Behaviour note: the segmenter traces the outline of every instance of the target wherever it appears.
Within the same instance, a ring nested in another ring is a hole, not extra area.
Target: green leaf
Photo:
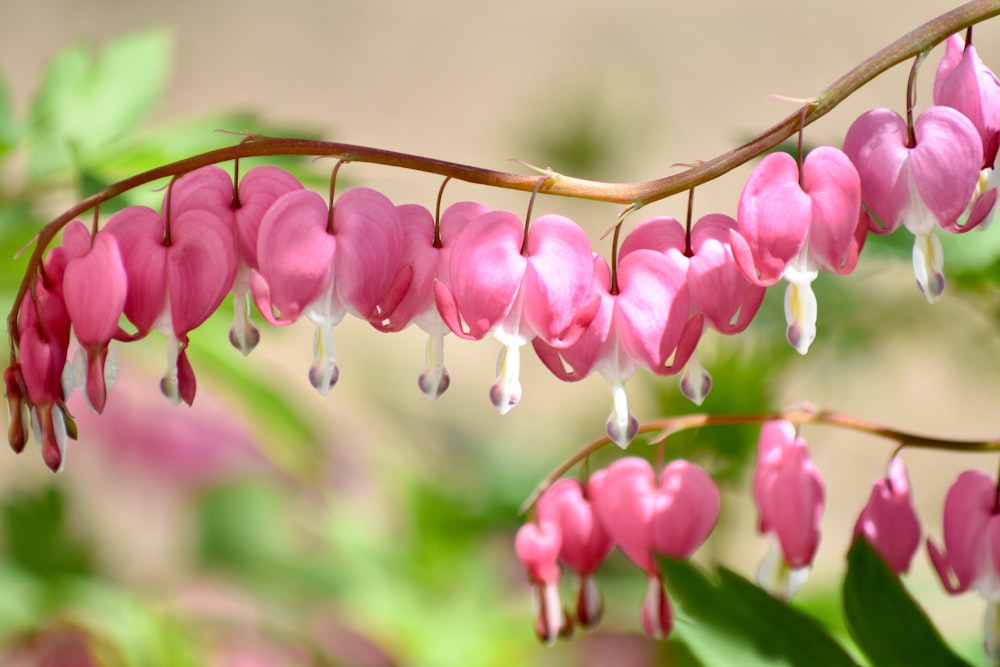
[[[108,149],[108,144],[125,134],[150,109],[162,92],[167,78],[170,53],[170,38],[164,30],[153,30],[124,37],[111,42],[101,56],[96,58],[82,45],[71,46],[58,54],[47,70],[42,84],[33,101],[28,118],[31,174],[34,178],[43,178],[65,171],[78,162],[86,162]]]
[[[773,597],[755,585],[730,570],[719,568],[717,582],[688,561],[660,558],[660,564],[670,593],[679,603],[685,612],[697,622],[712,626],[724,634],[744,641],[763,656],[806,667],[849,667],[857,664],[839,643],[813,618]]]
[[[844,583],[844,609],[850,634],[875,667],[898,665],[968,665],[947,646],[924,612],[907,593],[901,582],[877,552],[863,538],[855,541],[848,555],[848,571]]]

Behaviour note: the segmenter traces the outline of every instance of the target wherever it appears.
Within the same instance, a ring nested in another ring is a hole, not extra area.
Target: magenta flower
[[[603,602],[594,577],[595,572],[613,548],[614,543],[610,535],[596,516],[590,496],[595,485],[600,483],[606,471],[602,470],[595,473],[586,487],[574,479],[561,479],[543,493],[536,506],[539,519],[542,523],[549,521],[559,526],[562,538],[559,557],[565,565],[576,572],[580,578],[576,612],[581,626],[587,628],[595,626],[600,620],[603,610]]]
[[[64,456],[68,430],[73,423],[64,406],[65,395],[70,389],[62,386],[70,338],[71,322],[62,297],[62,284],[68,259],[64,247],[55,247],[48,254],[33,289],[23,298],[17,321],[19,340],[17,361],[5,371],[5,381],[10,412],[9,441],[14,451],[21,451],[26,441],[25,421],[29,422],[47,465],[54,471],[60,470],[66,460]]]
[[[956,109],[968,118],[979,132],[983,150],[982,170],[973,197],[973,202],[977,201],[980,195],[991,190],[995,192],[1000,184],[1000,176],[995,169],[995,162],[1000,142],[1000,82],[992,71],[984,65],[972,44],[966,45],[961,35],[953,35],[946,40],[946,52],[937,69],[934,86],[934,103]],[[992,205],[979,228],[986,229],[992,220],[996,203],[994,194]]]
[[[240,181],[238,191],[239,206],[234,210],[234,227],[239,259],[237,271],[232,290],[233,295],[234,317],[229,333],[230,343],[246,357],[259,342],[259,332],[251,320],[249,312],[250,274],[258,269],[257,254],[257,244],[260,225],[264,215],[277,198],[288,192],[304,189],[302,184],[288,172],[273,166],[263,165],[251,169]]]
[[[484,210],[470,218],[450,243],[449,251],[443,257],[439,282],[435,286],[436,301],[443,320],[457,336],[477,341],[490,331],[504,347],[498,360],[498,376],[490,392],[491,401],[501,414],[508,412],[520,399],[520,348],[537,337],[548,346],[565,347],[575,342],[596,314],[598,301],[591,284],[593,272],[593,253],[588,238],[581,228],[569,219],[555,215],[544,215],[529,226],[525,241],[525,224],[512,212]]]
[[[978,181],[983,159],[982,141],[974,125],[961,113],[950,107],[936,106],[924,111],[918,116],[911,133],[902,117],[889,109],[876,109],[863,114],[850,127],[845,138],[844,150],[856,167],[861,178],[863,203],[873,218],[870,228],[875,233],[885,234],[904,226],[914,235],[913,266],[918,284],[930,303],[937,302],[944,290],[942,246],[934,233],[937,227],[952,233],[968,231],[982,222],[996,197],[996,191],[986,192],[974,203],[964,225],[959,226],[959,219],[970,205]]]
[[[691,316],[690,293],[686,279],[686,263],[647,247],[632,247],[629,251],[620,253],[616,288],[612,285],[610,269],[601,256],[593,256],[593,279],[601,303],[591,323],[572,346],[558,348],[539,339],[532,341],[535,351],[546,366],[559,378],[566,381],[578,381],[595,370],[612,383],[613,409],[606,425],[608,437],[622,447],[626,447],[637,434],[638,420],[629,410],[624,385],[640,367],[661,375],[675,374],[684,367],[696,346],[703,328],[703,315]]]
[[[944,510],[944,551],[928,538],[927,545],[931,560],[946,590],[951,594],[958,594],[974,588],[987,600],[985,628],[985,644],[987,652],[995,662],[1000,655],[1000,513],[997,483],[983,471],[973,470],[962,473],[946,494]]]
[[[730,244],[730,235],[737,223],[730,217],[720,214],[709,214],[698,220],[691,230],[690,249],[686,248],[687,242],[685,230],[677,220],[667,217],[650,219],[635,227],[622,245],[622,253],[626,254],[634,248],[650,248],[668,254],[671,261],[686,267],[686,280],[690,293],[692,317],[700,312],[704,317],[704,329],[711,328],[726,335],[738,334],[748,326],[759,309],[766,291],[763,287],[750,282],[735,262]],[[681,393],[700,406],[711,390],[712,376],[702,367],[696,349],[691,355],[680,382]]]
[[[897,456],[890,462],[887,476],[876,481],[868,501],[857,520],[854,531],[855,538],[861,535],[878,551],[894,571],[899,574],[907,572],[912,558],[920,543],[920,524],[913,506],[906,469],[902,459]]]
[[[119,331],[119,321],[125,305],[128,288],[128,281],[116,238],[107,231],[98,232],[92,240],[87,227],[81,221],[74,221],[64,231],[64,246],[69,257],[64,274],[62,289],[66,310],[71,320],[74,333],[81,346],[75,362],[77,381],[92,408],[99,413],[104,409],[107,387],[105,366],[108,353],[108,344]]]
[[[599,520],[625,555],[646,572],[648,579],[647,593],[643,605],[643,627],[648,636],[658,638],[667,636],[672,628],[671,610],[655,558],[656,553],[680,559],[689,557],[707,538],[717,521],[721,504],[720,492],[711,477],[701,468],[686,461],[676,460],[667,465],[657,479],[649,461],[635,457],[626,457],[615,462],[607,469],[607,474],[594,485],[591,499]]]
[[[533,601],[536,613],[536,633],[541,640],[550,645],[559,637],[571,631],[572,627],[561,603],[558,586],[560,573],[558,563],[562,537],[558,524],[544,520],[537,524],[525,524],[518,531],[515,541],[515,553],[525,567],[532,585]]]
[[[320,195],[310,190],[296,190],[279,197],[265,214],[260,226],[257,249],[259,272],[251,278],[251,289],[258,308],[269,322],[278,325],[290,324],[303,314],[317,325],[313,362],[309,372],[310,383],[322,394],[326,394],[338,379],[333,329],[349,312],[380,328],[387,327],[393,312],[404,296],[412,278],[413,269],[403,264],[404,236],[399,212],[384,195],[368,188],[354,188],[342,194],[331,209]]]
[[[806,441],[798,436],[794,425],[786,421],[773,421],[763,424],[758,446],[758,460],[754,473],[753,490],[759,513],[759,531],[773,536],[771,549],[762,562],[758,574],[758,584],[773,594],[784,599],[790,598],[805,579],[806,570],[814,558],[820,539],[819,524],[822,515],[825,495],[823,481],[819,471],[809,457]]]
[[[128,293],[123,311],[136,328],[136,338],[145,336],[155,328],[168,338],[168,364],[161,385],[162,392],[175,403],[193,401],[196,389],[195,376],[187,357],[188,332],[200,325],[216,310],[232,287],[236,272],[237,260],[231,207],[232,185],[226,173],[214,166],[193,171],[178,180],[165,196],[163,217],[149,208],[134,206],[119,211],[107,222],[104,231],[117,238],[128,279]]]
[[[861,186],[858,172],[844,153],[832,147],[822,146],[809,152],[802,165],[801,176],[795,159],[783,152],[769,154],[756,167],[747,182],[740,199],[737,231],[730,234],[735,261],[751,281],[764,286],[773,284],[781,277],[788,282],[785,295],[786,335],[789,342],[799,353],[805,354],[816,336],[817,303],[811,285],[821,269],[843,275],[854,270],[865,237],[867,220],[861,215]]]

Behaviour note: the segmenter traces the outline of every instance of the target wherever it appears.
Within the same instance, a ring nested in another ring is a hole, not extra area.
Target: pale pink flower
[[[606,471],[602,470],[596,472],[585,486],[575,479],[564,478],[558,481],[546,490],[538,500],[536,508],[540,522],[550,521],[559,526],[562,538],[559,557],[562,562],[579,575],[579,589],[576,611],[581,626],[587,628],[595,626],[600,620],[603,610],[603,602],[594,577],[595,572],[614,546],[613,539],[596,516],[590,496],[592,489],[599,485]]]
[[[786,421],[772,421],[763,424],[759,441],[757,465],[754,472],[753,493],[759,512],[759,531],[772,536],[771,550],[762,562],[758,574],[758,580],[761,586],[778,597],[788,599],[805,579],[806,571],[815,556],[820,538],[819,525],[823,510],[825,494],[823,481],[819,471],[809,457],[806,440],[798,436],[794,425]]]
[[[965,44],[963,38],[956,34],[946,39],[946,51],[937,69],[934,85],[934,104],[955,108],[968,118],[979,132],[983,149],[983,164],[973,197],[973,204],[984,193],[991,190],[995,192],[1000,184],[1000,177],[995,168],[995,162],[1000,142],[1000,80],[981,60],[972,44]],[[978,229],[986,229],[992,221],[996,207],[995,195],[992,206]]]
[[[962,473],[948,491],[944,508],[944,550],[940,549],[931,539],[926,540],[931,560],[946,590],[951,594],[960,594],[974,587],[986,600],[985,639],[986,651],[995,662],[1000,656],[1000,506],[998,502],[1000,491],[995,480],[982,471],[975,470]]]
[[[624,386],[640,367],[661,375],[675,374],[682,369],[694,351],[703,329],[703,315],[691,316],[690,293],[686,278],[686,263],[645,246],[622,252],[617,267],[617,286],[612,286],[610,269],[604,259],[597,255],[593,257],[593,282],[601,302],[595,316],[576,342],[568,347],[555,347],[538,338],[533,341],[535,351],[546,366],[559,378],[566,381],[578,381],[594,370],[612,383],[613,408],[606,424],[607,436],[624,449],[637,434],[638,421],[629,409]]]
[[[592,250],[588,238],[581,228],[569,219],[555,215],[546,215],[532,222],[525,237],[525,224],[510,211],[484,211],[469,218],[450,243],[449,251],[442,260],[440,279],[435,286],[435,295],[441,316],[450,329],[460,337],[477,340],[490,331],[504,347],[498,359],[498,376],[490,392],[491,401],[501,414],[508,412],[520,399],[521,387],[519,380],[520,348],[535,338],[550,346],[564,347],[575,342],[596,312],[598,301],[591,283],[593,273]]]
[[[643,626],[647,635],[656,638],[667,636],[672,628],[671,610],[659,572],[656,555],[660,554],[679,559],[688,558],[707,538],[717,521],[721,504],[720,494],[713,480],[703,469],[687,461],[677,460],[668,464],[657,477],[648,461],[635,457],[627,457],[614,462],[593,489],[592,502],[599,519],[624,554],[647,573],[648,585],[642,612]]]
[[[735,220],[723,214],[709,214],[699,219],[692,229],[690,236],[690,248],[685,230],[677,220],[667,217],[650,219],[636,226],[628,235],[622,245],[622,253],[626,254],[634,248],[650,248],[668,254],[671,261],[686,267],[686,280],[690,293],[691,315],[704,314],[704,329],[711,328],[725,335],[738,334],[748,326],[759,309],[766,291],[764,287],[751,283],[735,262],[730,244],[730,233],[737,228]],[[712,377],[702,366],[696,349],[690,357],[680,382],[681,393],[700,406],[711,390]]]
[[[259,272],[251,277],[251,289],[258,308],[268,321],[277,325],[289,324],[304,314],[317,325],[313,363],[309,372],[310,383],[321,393],[326,394],[339,378],[333,329],[349,312],[379,328],[387,327],[393,312],[406,293],[413,275],[413,268],[404,264],[404,235],[398,210],[384,195],[368,188],[354,188],[343,193],[330,210],[324,198],[311,190],[294,190],[279,197],[265,214],[259,229],[257,249]]]
[[[800,168],[790,154],[779,152],[767,156],[755,167],[740,197],[737,231],[731,233],[732,250],[736,262],[750,280],[760,285],[772,285],[780,278],[788,282],[785,295],[786,335],[789,342],[799,353],[805,354],[816,336],[817,303],[811,285],[821,270],[844,275],[854,270],[867,230],[867,220],[861,213],[861,184],[857,170],[845,154],[836,148],[821,146],[809,152]]]
[[[996,190],[986,191],[974,201],[963,226],[958,222],[970,206],[978,181],[983,161],[983,146],[978,132],[970,120],[952,107],[936,106],[925,110],[917,117],[911,134],[905,120],[893,111],[886,109],[872,110],[859,117],[848,130],[844,143],[844,150],[856,167],[861,178],[863,203],[872,217],[870,228],[874,233],[885,234],[904,226],[914,235],[913,266],[918,285],[930,303],[937,302],[944,290],[943,251],[935,232],[938,228],[954,233],[968,231],[981,223],[995,202]]]
[[[868,501],[857,520],[854,531],[855,537],[862,535],[885,560],[896,573],[904,573],[908,571],[911,560],[919,545],[921,529],[911,498],[909,482],[903,460],[897,456],[890,462],[887,476],[876,481]]]
[[[560,528],[555,522],[543,521],[538,524],[531,523],[523,525],[518,531],[515,541],[515,553],[525,567],[532,585],[533,601],[536,613],[536,632],[541,640],[550,645],[559,637],[569,632],[572,627],[563,609],[559,594],[559,581],[560,573],[558,561],[562,539]]]

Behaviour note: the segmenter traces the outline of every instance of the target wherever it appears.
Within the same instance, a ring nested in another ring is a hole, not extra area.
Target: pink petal
[[[656,552],[675,558],[687,558],[705,541],[715,525],[719,515],[721,498],[714,480],[701,468],[687,461],[677,460],[667,465],[661,473],[657,494],[656,508],[651,520],[652,546]]]
[[[336,242],[333,236],[327,232],[328,205],[319,194],[309,190],[297,190],[281,196],[268,210],[261,223],[257,248],[260,276],[266,283],[270,304],[264,307],[258,302],[262,314],[269,320],[276,319],[270,310],[276,308],[282,320],[295,320],[307,306],[317,300],[329,287],[333,271],[333,260]],[[263,291],[259,287],[254,292],[255,300]]]
[[[373,322],[379,322],[388,317],[404,295],[408,281],[399,292],[393,288],[399,284],[399,273],[403,269],[404,235],[399,214],[390,200],[377,191],[366,188],[354,188],[343,193],[333,205],[333,233],[337,241],[334,262],[334,283],[338,299],[355,315]]]
[[[527,246],[527,265],[520,290],[523,295],[523,317],[527,321],[521,324],[527,338],[538,336],[547,342],[564,346],[572,343],[574,339],[566,336],[571,330],[577,339],[588,322],[581,325],[577,319],[580,310],[589,299],[593,304],[590,319],[596,314],[597,302],[591,298],[596,294],[592,285],[593,269],[593,251],[586,233],[573,221],[557,215],[545,215],[531,223]]]
[[[563,478],[552,485],[539,499],[536,507],[540,521],[551,521],[559,526],[562,537],[560,557],[570,568],[583,575],[594,572],[614,546],[612,539],[595,515],[593,505],[584,495],[584,491],[579,481]]]
[[[558,525],[549,521],[543,521],[539,524],[525,524],[519,529],[515,539],[515,551],[518,558],[523,563],[529,574],[531,581],[537,583],[557,583],[559,579],[558,557],[562,539],[561,533]]]
[[[756,275],[761,284],[771,285],[779,280],[786,263],[797,255],[805,242],[809,226],[811,205],[810,200],[799,185],[799,169],[794,159],[786,153],[778,152],[764,157],[753,170],[745,185],[739,201],[737,218],[739,235],[746,241],[753,258],[754,273],[745,265],[740,266],[749,277]],[[737,255],[737,261],[746,259]]]
[[[285,170],[267,165],[262,165],[252,169],[243,176],[239,185],[239,198],[240,206],[235,212],[234,228],[240,256],[251,268],[257,269],[257,243],[260,224],[266,212],[279,197],[289,192],[303,188],[302,184],[293,176]]]
[[[888,109],[874,109],[860,116],[849,128],[844,141],[844,152],[856,166],[861,182],[863,203],[878,220],[872,220],[871,231],[882,234],[893,231],[902,225],[903,215],[909,204],[909,192],[905,183],[900,185],[900,173],[909,156],[908,133],[905,121],[895,112]]]
[[[877,480],[866,505],[857,520],[854,532],[855,536],[863,534],[867,540],[882,556],[895,572],[902,573],[908,571],[911,560],[920,543],[920,525],[913,507],[904,465],[901,458],[895,457],[890,464],[887,478]]]
[[[523,224],[515,214],[504,211],[490,211],[473,218],[450,243],[450,252],[442,257],[442,286],[452,294],[457,312],[468,326],[468,333],[445,316],[445,320],[456,335],[479,340],[506,315],[510,308],[525,272],[527,261],[520,253],[523,236]],[[443,304],[439,298],[438,303],[440,309]]]
[[[655,474],[648,461],[637,457],[626,457],[616,461],[609,467],[606,476],[595,490],[591,500],[599,519],[616,544],[627,557],[649,574],[659,571],[652,554],[652,539],[650,524],[657,504],[654,494]]]
[[[118,329],[119,319],[125,305],[128,286],[126,273],[115,236],[105,231],[97,234],[86,254],[72,259],[66,267],[63,285],[64,301],[77,338],[83,346],[106,346]],[[76,220],[65,230],[68,235],[78,233],[90,240],[89,234],[83,224]]]
[[[117,240],[128,280],[128,290],[123,312],[136,328],[140,337],[148,333],[166,307],[167,286],[165,281],[167,258],[167,250],[164,244],[164,224],[158,213],[149,208],[134,206],[120,210],[111,217],[102,232],[112,234]]]
[[[916,146],[911,152],[908,162],[912,179],[922,201],[936,218],[940,226],[947,229],[955,227],[958,219],[965,211],[972,198],[982,165],[982,144],[978,134],[971,122],[952,107],[931,107],[921,113],[915,122]]]
[[[236,274],[236,249],[231,227],[208,210],[190,210],[176,217],[172,225],[173,244],[167,249],[168,262],[166,276],[168,288],[173,331],[179,338],[203,323],[218,307],[229,292]]]
[[[707,323],[721,333],[729,335],[741,332],[748,326],[758,311],[766,292],[764,288],[751,283],[735,262],[730,242],[730,235],[736,228],[736,220],[721,214],[710,214],[699,219],[692,232],[693,254],[687,274],[693,310],[703,312]]]
[[[859,232],[862,236],[867,229],[860,227],[861,220],[861,182],[857,170],[847,156],[840,150],[827,146],[815,148],[807,155],[802,168],[804,189],[812,202],[812,216],[809,229],[809,254],[823,270],[843,274],[852,271],[856,264],[860,250]]]

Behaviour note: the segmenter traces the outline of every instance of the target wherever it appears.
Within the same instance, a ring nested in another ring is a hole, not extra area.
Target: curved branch
[[[891,428],[845,414],[808,407],[800,407],[776,413],[754,414],[691,414],[647,422],[640,425],[638,433],[643,434],[658,434],[650,440],[650,444],[656,444],[677,432],[709,426],[762,424],[769,421],[782,420],[798,425],[807,424],[823,424],[869,434],[893,441],[897,446],[965,452],[991,452],[1000,451],[1000,439],[984,440],[971,440],[940,438]],[[613,441],[605,436],[588,443],[543,479],[520,508],[521,515],[532,507],[542,493],[577,464]]]
[[[649,181],[625,183],[599,182],[554,173],[541,190],[545,193],[628,205],[632,210],[715,179],[773,148],[803,127],[820,118],[861,87],[891,67],[928,50],[949,36],[1000,13],[1000,0],[974,0],[926,23],[882,49],[842,76],[811,101],[763,133],[737,148],[677,174]],[[18,338],[16,326],[17,311],[39,269],[44,250],[60,230],[73,219],[101,203],[141,185],[163,178],[182,174],[207,165],[245,157],[287,155],[330,156],[344,160],[380,164],[436,174],[481,185],[532,192],[538,185],[538,176],[503,172],[375,148],[331,142],[251,136],[239,145],[211,151],[150,170],[114,184],[74,206],[45,226],[36,237],[36,244],[7,321],[12,355]]]

